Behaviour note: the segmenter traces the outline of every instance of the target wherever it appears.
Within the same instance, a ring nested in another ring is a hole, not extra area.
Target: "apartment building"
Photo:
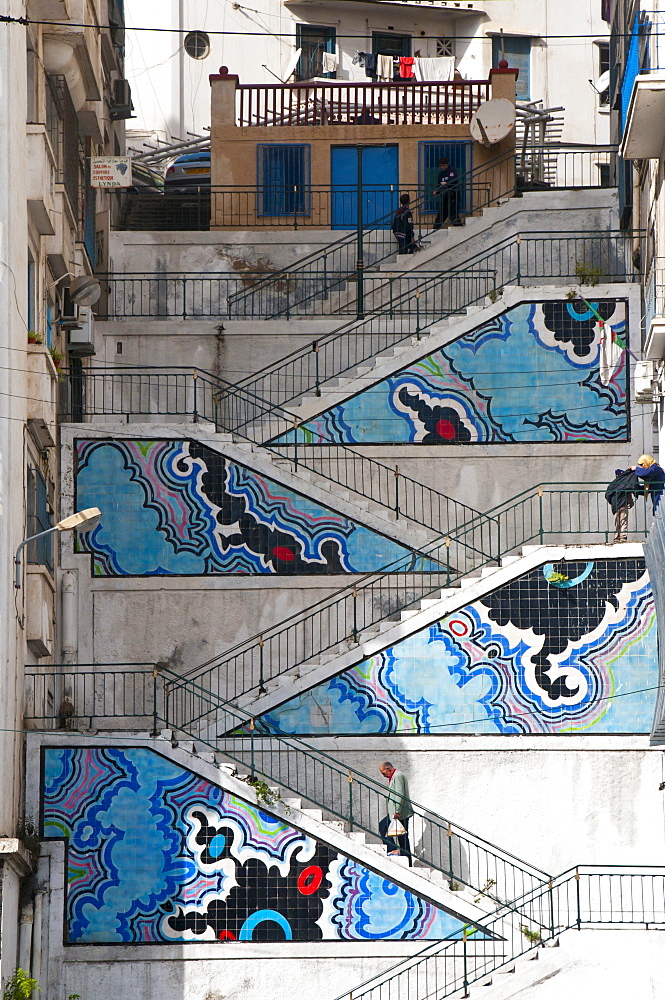
[[[61,518],[57,417],[61,371],[80,365],[93,351],[89,311],[79,316],[77,303],[94,298],[95,271],[106,268],[113,201],[90,185],[90,156],[124,152],[124,121],[132,112],[124,71],[124,33],[122,5],[118,0],[35,0],[28,3],[10,1],[2,6],[6,19],[0,29],[0,190],[0,312],[2,319],[1,473],[2,477],[2,651],[0,667],[0,984],[6,984],[18,966],[38,972],[40,944],[31,937],[32,926],[37,927],[43,897],[34,878],[38,816],[25,814],[24,781],[24,666],[52,663],[59,640],[58,543],[49,533],[16,553],[22,541],[55,525]]]

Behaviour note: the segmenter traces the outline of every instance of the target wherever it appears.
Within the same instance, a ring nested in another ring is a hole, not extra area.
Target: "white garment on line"
[[[451,81],[454,79],[455,65],[455,60],[453,56],[444,56],[446,57],[428,58],[416,58],[414,64],[414,73],[418,81]]]
[[[377,79],[386,82],[390,82],[393,80],[394,72],[394,64],[392,56],[378,54],[376,58],[377,60],[377,69],[376,71]]]
[[[322,57],[322,71],[325,73],[335,73],[339,64],[338,55],[335,53],[323,52]]]

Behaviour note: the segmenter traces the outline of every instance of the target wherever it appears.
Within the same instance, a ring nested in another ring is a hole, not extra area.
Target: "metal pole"
[[[364,146],[357,145],[357,242],[357,257],[356,270],[357,292],[357,318],[364,319],[364,256],[363,233],[363,206],[362,202],[363,196],[362,157]]]
[[[157,666],[153,666],[153,728],[151,734],[152,737],[157,737],[158,733],[157,726],[157,720],[158,716],[157,707],[157,686],[158,670]]]

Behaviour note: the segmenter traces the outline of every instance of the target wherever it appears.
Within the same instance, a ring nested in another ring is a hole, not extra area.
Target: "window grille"
[[[49,507],[46,481],[41,473],[37,468],[29,467],[27,477],[27,528],[28,536],[40,533],[52,527],[52,519]],[[53,571],[53,536],[49,535],[29,543],[27,547],[27,560],[29,564],[45,566],[49,571]]]
[[[455,55],[455,39],[444,37],[439,37],[436,41],[436,53],[437,57],[449,57]]]
[[[310,146],[306,144],[259,144],[257,148],[258,168],[258,214],[266,216],[310,215]]]

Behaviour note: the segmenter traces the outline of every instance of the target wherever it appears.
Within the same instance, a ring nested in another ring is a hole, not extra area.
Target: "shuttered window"
[[[439,199],[431,193],[436,190],[439,170],[439,159],[445,156],[458,173],[458,211],[465,213],[472,212],[472,187],[470,177],[472,166],[472,143],[464,141],[442,142],[430,142],[424,141],[419,143],[419,165],[420,193],[425,196],[422,212],[436,214],[439,206]]]
[[[257,196],[258,214],[265,216],[310,215],[310,148],[309,144],[258,144],[257,149],[257,159],[258,189]]]
[[[500,35],[492,38],[493,54],[492,67],[498,67],[500,59],[506,59],[510,68],[515,68],[519,70],[516,86],[516,96],[518,100],[530,100],[530,70],[531,38],[518,36]]]

